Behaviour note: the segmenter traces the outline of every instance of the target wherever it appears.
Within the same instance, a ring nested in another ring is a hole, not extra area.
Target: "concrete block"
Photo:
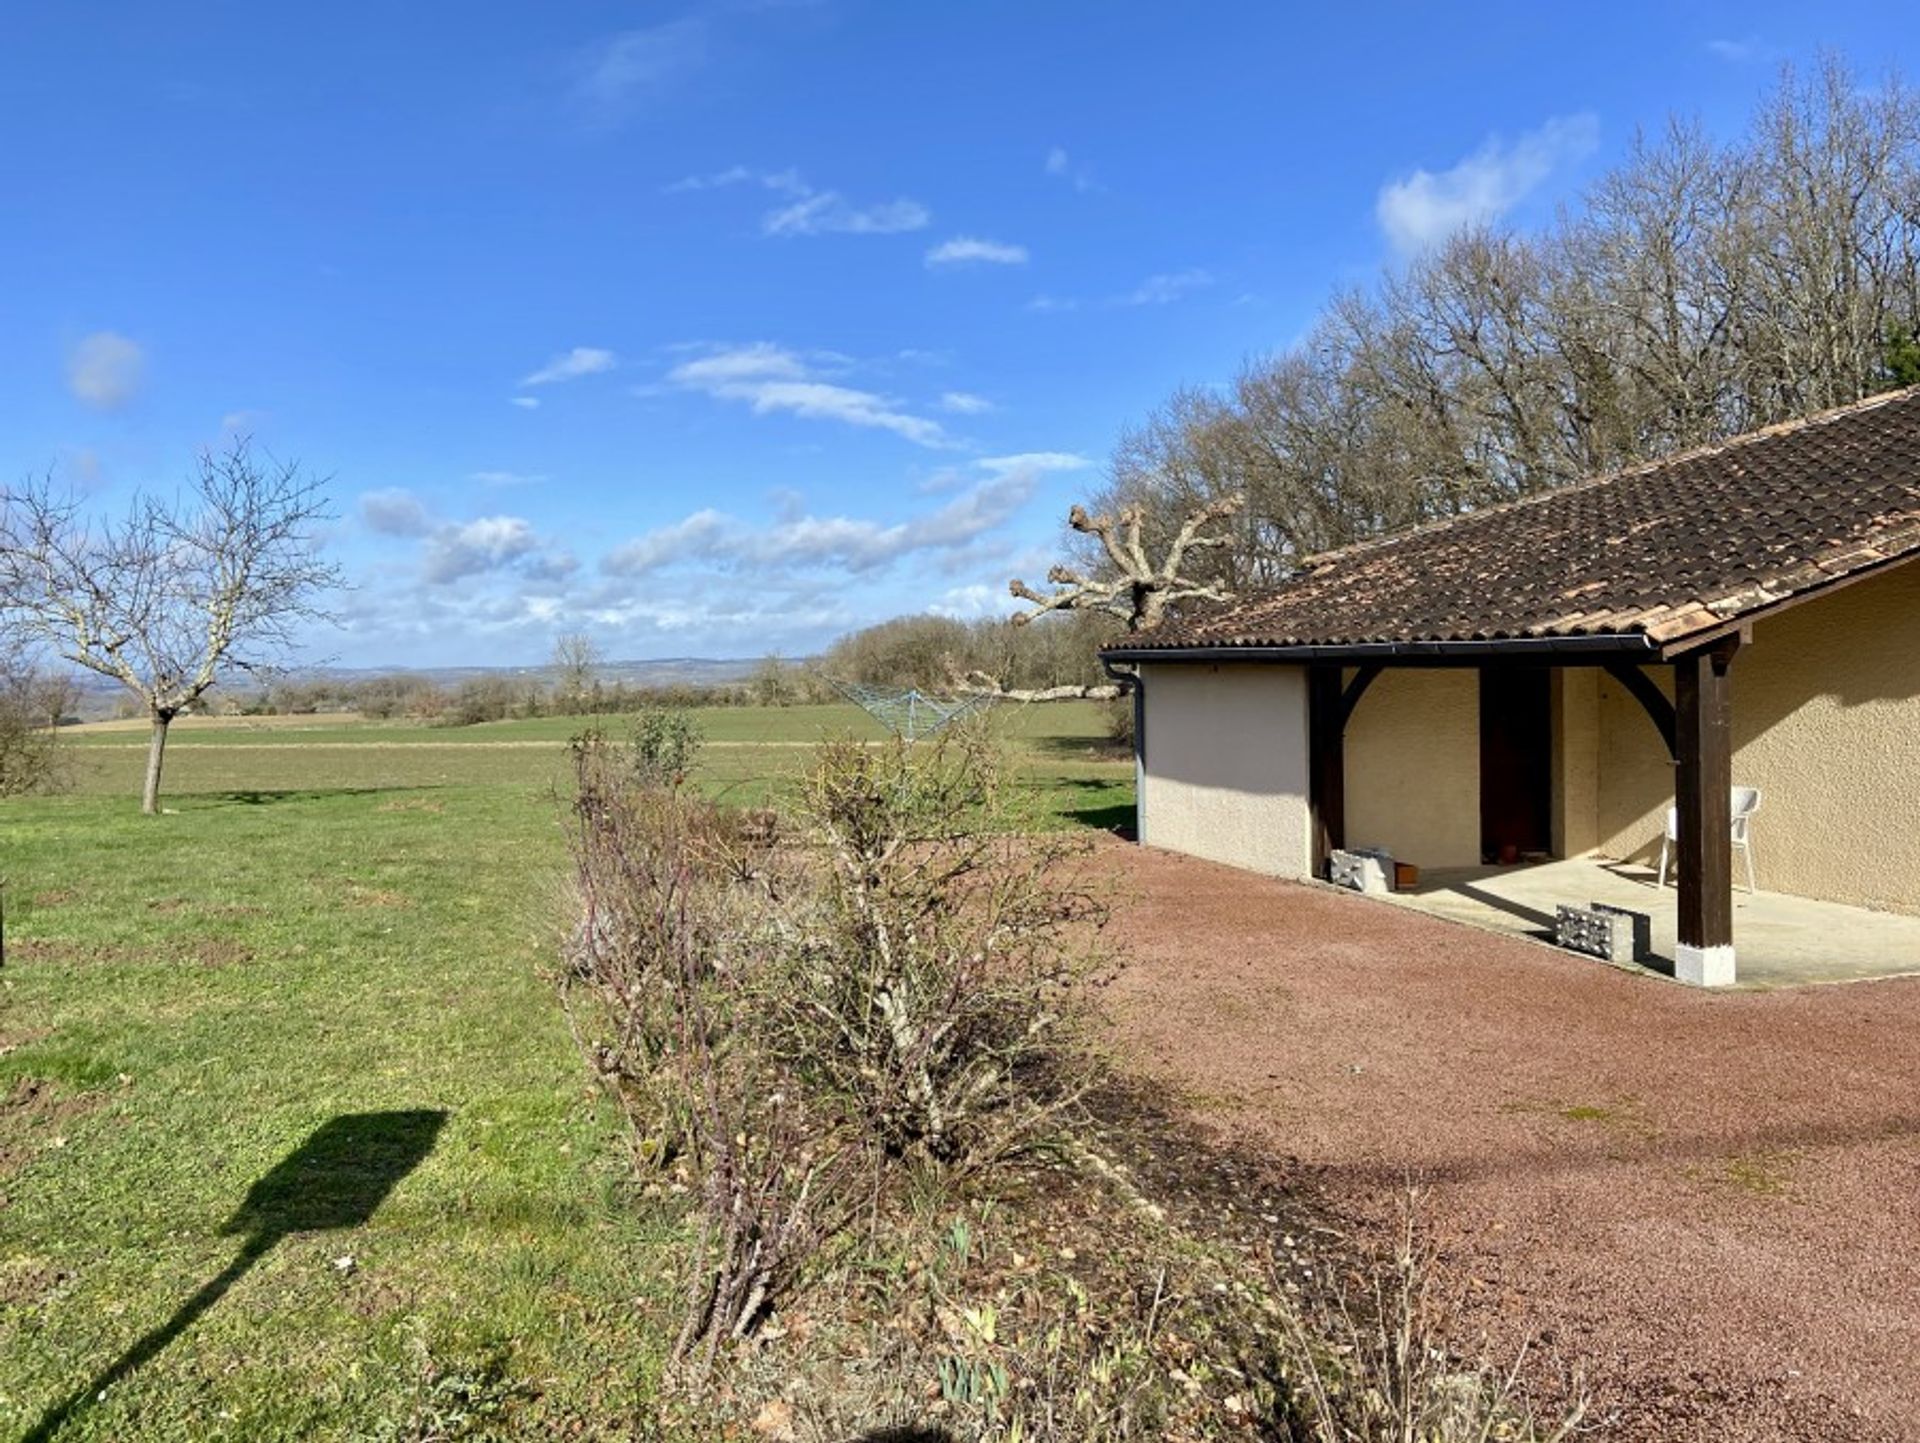
[[[1694,985],[1710,987],[1731,985],[1736,981],[1735,950],[1732,945],[1700,947],[1682,943],[1675,948],[1675,974],[1678,980]]]
[[[1590,905],[1590,911],[1624,919],[1631,928],[1632,936],[1632,961],[1645,962],[1651,955],[1651,915],[1595,900]]]
[[[1634,961],[1635,938],[1633,925],[1628,918],[1610,910],[1602,911],[1561,904],[1556,909],[1555,941],[1557,945],[1584,954],[1616,962]]]
[[[1393,862],[1391,856],[1376,849],[1359,850],[1335,849],[1329,853],[1329,880],[1335,885],[1371,894],[1386,894],[1392,892]]]

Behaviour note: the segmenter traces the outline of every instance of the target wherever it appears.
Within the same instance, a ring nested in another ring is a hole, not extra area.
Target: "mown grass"
[[[8,942],[0,1008],[0,1436],[30,1437],[57,1419],[63,1440],[453,1436],[447,1418],[492,1412],[503,1436],[627,1437],[648,1414],[661,1356],[666,1264],[678,1239],[628,1193],[626,1163],[541,976],[562,921],[561,742],[579,723],[555,720],[452,731],[337,725],[299,734],[334,746],[272,745],[183,728],[168,758],[165,817],[137,815],[140,751],[95,740],[74,747],[75,792],[0,806]],[[1098,710],[1067,707],[1011,715],[1032,817],[1041,824],[1117,822],[1130,795],[1129,768],[1097,753]],[[702,712],[712,739],[770,744],[707,749],[700,784],[748,802],[777,798],[806,765],[805,741],[864,720],[848,708]],[[330,1125],[352,1139],[353,1168],[332,1152],[318,1173],[309,1142]],[[423,1115],[436,1117],[420,1158],[387,1132]],[[230,1287],[189,1318],[176,1315],[239,1260]],[[264,1214],[248,1197],[261,1178],[294,1179]],[[336,1216],[300,1196],[347,1195]],[[473,747],[470,733],[498,739],[551,745]]]

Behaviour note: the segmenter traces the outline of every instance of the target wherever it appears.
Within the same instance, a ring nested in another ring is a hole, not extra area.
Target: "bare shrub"
[[[1399,1443],[1410,1438],[1445,1443],[1562,1443],[1580,1426],[1586,1409],[1578,1398],[1558,1416],[1540,1416],[1528,1404],[1519,1385],[1524,1352],[1504,1371],[1481,1359],[1463,1359],[1449,1338],[1448,1311],[1435,1290],[1432,1256],[1419,1242],[1410,1201],[1392,1258],[1361,1273],[1357,1288],[1335,1287],[1331,1292],[1305,1295],[1299,1307],[1286,1311],[1279,1365],[1291,1395],[1284,1419],[1288,1436],[1302,1443]]]
[[[35,669],[22,649],[0,643],[0,798],[62,790],[68,781],[65,761],[54,730],[69,699],[70,686],[63,679]]]
[[[872,747],[841,740],[823,746],[808,786],[804,810],[824,852],[815,895],[801,922],[805,937],[767,1000],[783,1028],[778,1046],[817,1086],[845,1102],[889,1154],[954,1165],[988,1159],[1014,1144],[1073,1090],[1074,982],[1086,971],[1091,928],[1100,920],[1097,906],[1067,865],[1085,846],[1060,837],[1025,837],[1001,829],[1000,763],[989,732],[976,726],[950,729],[928,744]]]
[[[648,1171],[672,1167],[691,1180],[699,1227],[687,1277],[686,1310],[672,1359],[696,1390],[723,1342],[744,1336],[762,1320],[837,1226],[851,1159],[857,1151],[832,1114],[820,1115],[764,1033],[759,973],[787,935],[780,909],[784,893],[770,866],[776,833],[768,816],[718,807],[679,786],[693,733],[681,725],[643,726],[624,745],[590,732],[571,747],[576,781],[572,837],[579,916],[567,943],[560,980],[562,1003],[584,1055],[627,1119],[636,1158]]]

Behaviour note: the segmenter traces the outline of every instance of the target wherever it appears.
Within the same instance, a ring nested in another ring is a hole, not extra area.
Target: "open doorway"
[[[1542,666],[1484,667],[1480,673],[1480,769],[1482,858],[1489,863],[1511,863],[1550,857],[1552,842],[1552,713],[1549,668]]]

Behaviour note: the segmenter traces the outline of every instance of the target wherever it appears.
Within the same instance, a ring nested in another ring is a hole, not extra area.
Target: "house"
[[[1288,878],[1321,875],[1329,848],[1368,843],[1427,869],[1554,857],[1652,859],[1677,808],[1677,976],[1704,985],[1735,980],[1729,794],[1735,784],[1763,789],[1755,858],[1763,891],[1920,915],[1920,566],[1920,419],[1918,387],[1532,497],[1344,548],[1315,559],[1287,583],[1107,648],[1105,662],[1137,679],[1140,840]]]

